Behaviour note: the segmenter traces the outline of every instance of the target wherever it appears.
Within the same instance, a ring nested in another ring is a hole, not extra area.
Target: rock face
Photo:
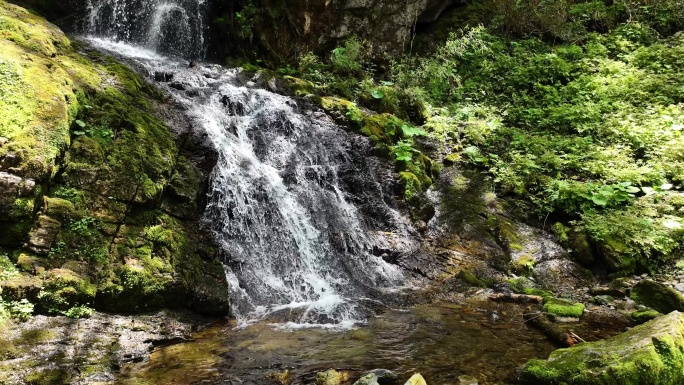
[[[228,310],[228,291],[224,273],[211,236],[199,226],[208,176],[215,163],[215,156],[191,130],[188,122],[170,112],[161,94],[137,75],[112,59],[83,48],[80,54],[58,28],[20,7],[0,1],[0,171],[0,259],[4,266],[18,265],[21,270],[4,271],[0,287],[4,299],[33,301],[40,313],[67,314],[71,308],[94,307],[101,310],[130,313],[148,311],[166,307],[188,307],[205,313],[226,314]]]
[[[165,311],[153,314],[138,316],[119,316],[97,313],[86,319],[72,319],[64,317],[54,317],[36,316],[27,322],[19,324],[11,324],[3,330],[0,340],[0,384],[93,384],[113,381],[120,370],[131,364],[147,361],[154,347],[190,339],[193,331],[193,324],[203,323],[207,321],[187,314]]]
[[[676,312],[670,314],[633,328],[627,332],[609,339],[590,343],[583,343],[570,348],[557,350],[551,354],[548,360],[531,360],[522,368],[521,379],[524,384],[547,385],[565,384],[570,385],[635,385],[648,384],[671,385],[680,384],[684,367],[684,314]]]
[[[217,1],[218,12],[224,14],[223,21],[230,20],[229,31],[222,42],[228,42],[236,36],[241,36],[245,45],[252,46],[257,43],[264,53],[270,53],[273,59],[280,61],[293,59],[311,51],[328,51],[353,35],[369,41],[376,53],[398,53],[409,48],[411,41],[411,31],[417,23],[432,22],[455,0],[420,0],[412,1],[390,0],[322,0],[318,1],[300,0],[293,1],[273,0],[256,0],[241,9]]]

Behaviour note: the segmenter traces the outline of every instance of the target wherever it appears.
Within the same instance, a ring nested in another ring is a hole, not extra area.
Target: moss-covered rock
[[[631,295],[632,299],[639,303],[666,314],[672,311],[684,311],[684,296],[677,291],[661,283],[649,280],[643,280],[638,283],[632,288]]]
[[[203,194],[212,163],[200,161],[201,167],[192,162],[205,155],[195,155],[187,126],[171,132],[155,109],[165,101],[161,93],[129,69],[110,58],[83,47],[75,47],[58,28],[22,8],[0,1],[0,187],[0,245],[6,245],[23,272],[2,281],[3,297],[34,302],[39,312],[53,314],[87,314],[89,306],[128,313],[183,306],[210,313],[225,314],[228,309],[227,283],[211,237],[198,228],[197,219],[202,210]]]
[[[349,373],[345,371],[339,371],[332,369],[326,371],[317,373],[316,385],[342,385],[347,383],[349,379]]]
[[[645,310],[640,310],[630,313],[629,317],[636,322],[640,324],[647,322],[658,317],[662,315],[661,313],[655,310],[651,309],[643,309]]]
[[[65,314],[70,309],[77,306],[91,306],[95,297],[96,290],[96,286],[87,279],[68,269],[54,269],[47,272],[44,277],[44,284],[37,298],[38,310],[45,313],[52,314]]]
[[[637,385],[648,384],[671,385],[680,384],[684,370],[684,316],[677,311],[642,325],[637,326],[625,333],[609,339],[590,343],[584,343],[565,349],[560,349],[553,352],[547,360],[532,359],[523,367],[520,376],[522,383],[533,385]]]
[[[556,317],[570,317],[577,318],[581,317],[584,311],[585,307],[583,304],[557,298],[546,298],[544,302],[543,309],[544,312]]]

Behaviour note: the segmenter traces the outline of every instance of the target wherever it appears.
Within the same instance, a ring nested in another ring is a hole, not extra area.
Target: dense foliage
[[[571,248],[578,247],[583,253],[599,253],[612,271],[625,274],[655,269],[660,263],[680,256],[684,239],[684,95],[684,32],[684,5],[679,1],[528,1],[496,0],[474,2],[451,19],[453,31],[442,44],[422,48],[423,54],[379,62],[366,43],[354,37],[322,59],[310,53],[300,59],[298,68],[281,68],[282,73],[300,76],[314,83],[318,92],[339,95],[378,112],[390,113],[419,126],[443,146],[433,157],[486,173],[499,196],[527,199],[533,205],[537,218]],[[422,35],[417,42],[430,40]]]

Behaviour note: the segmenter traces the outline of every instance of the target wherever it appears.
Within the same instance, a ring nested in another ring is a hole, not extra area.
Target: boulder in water
[[[570,348],[555,350],[547,360],[532,359],[521,369],[521,379],[523,384],[545,385],[557,384],[576,385],[630,385],[653,384],[670,385],[681,384],[684,367],[684,314],[675,311],[632,329],[622,334],[609,339],[595,342],[578,344]]]

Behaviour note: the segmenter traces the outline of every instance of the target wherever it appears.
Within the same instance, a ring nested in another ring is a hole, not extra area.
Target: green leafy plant
[[[595,205],[603,207],[613,204],[619,204],[627,201],[631,198],[634,198],[636,193],[640,192],[642,190],[634,186],[633,187],[631,182],[623,182],[618,184],[608,185],[604,185],[595,190],[583,195],[586,199],[591,200]]]
[[[406,162],[412,161],[415,150],[412,143],[409,141],[403,140],[398,142],[397,142],[396,146],[392,146],[391,148],[396,160],[401,161],[408,161]]]

